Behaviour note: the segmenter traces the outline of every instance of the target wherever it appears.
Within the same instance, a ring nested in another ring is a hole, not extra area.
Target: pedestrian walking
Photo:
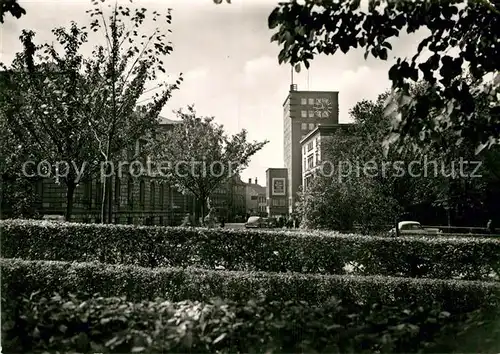
[[[494,234],[495,232],[495,230],[493,222],[490,218],[487,224],[487,228],[490,234]]]
[[[214,228],[215,226],[215,210],[211,208],[208,214],[205,218],[204,220],[205,224],[206,227],[210,228]]]
[[[181,225],[183,227],[189,227],[193,226],[193,224],[191,220],[191,214],[187,213],[184,218]]]
[[[225,221],[223,215],[220,219],[220,224],[221,228],[224,228],[225,226]]]

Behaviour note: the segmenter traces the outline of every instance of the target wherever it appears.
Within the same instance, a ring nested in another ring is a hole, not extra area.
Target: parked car
[[[423,228],[419,222],[413,221],[402,221],[398,223],[399,235],[435,235],[441,232],[438,228]],[[389,232],[391,235],[396,236],[396,228],[392,228]]]
[[[265,219],[268,228],[276,228],[278,226],[278,222],[276,218],[272,217]]]
[[[267,224],[264,218],[257,216],[250,216],[245,224],[245,228],[262,228],[268,226],[265,224]]]

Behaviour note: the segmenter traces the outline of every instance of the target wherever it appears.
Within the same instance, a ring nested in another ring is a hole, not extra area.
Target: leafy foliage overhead
[[[11,156],[28,156],[36,161],[47,160],[52,163],[61,161],[81,167],[89,178],[102,161],[110,161],[156,127],[159,113],[182,81],[182,75],[172,84],[161,83],[152,88],[146,89],[149,82],[159,81],[158,72],[166,73],[163,59],[174,50],[167,31],[157,26],[147,33],[140,29],[147,19],[170,24],[172,18],[170,8],[164,16],[155,11],[150,15],[145,8],[131,8],[116,4],[108,4],[110,15],[106,15],[99,0],[92,0],[93,8],[87,11],[90,18],[90,30],[103,32],[103,43],[95,46],[90,55],[82,54],[88,42],[88,28],[72,22],[70,28],[56,28],[51,31],[56,40],[55,44],[38,44],[34,41],[35,33],[25,29],[20,37],[23,48],[10,65],[0,64],[3,70],[0,83],[2,89],[0,118],[8,130],[2,137],[14,137],[18,140],[17,149],[9,149]],[[67,167],[68,175],[63,180],[67,187],[67,203],[66,218],[70,219],[74,191],[81,179],[75,179],[75,168]],[[145,99],[144,94],[154,90],[158,91],[151,94]],[[103,198],[103,214],[106,194],[104,189]]]
[[[6,13],[10,12],[10,14],[18,19],[21,18],[22,15],[26,15],[26,10],[22,7],[19,4],[17,0],[2,0],[1,4],[0,5],[0,23],[4,23],[4,17]],[[220,4],[224,1],[222,0],[213,0],[215,4]],[[226,2],[230,4],[232,0],[226,0]]]
[[[389,76],[394,90],[388,101],[389,105],[387,113],[394,119],[393,133],[386,143],[399,142],[408,135],[422,145],[438,140],[441,133],[449,130],[459,143],[466,139],[478,145],[478,150],[496,143],[500,135],[499,99],[500,67],[499,33],[500,23],[500,5],[499,1],[473,0],[394,1],[369,0],[368,12],[361,11],[361,0],[339,1],[327,1],[307,0],[303,3],[294,0],[279,5],[271,13],[268,20],[270,29],[277,29],[270,40],[280,44],[279,63],[291,63],[298,71],[302,63],[308,68],[311,60],[319,54],[333,55],[339,51],[346,53],[355,48],[365,48],[365,59],[370,55],[381,60],[387,60],[392,47],[390,40],[405,32],[413,33],[422,28],[427,28],[430,33],[419,44],[414,56],[409,59],[399,58],[389,71]],[[475,104],[479,96],[488,101],[490,112],[488,119],[478,114]],[[410,83],[421,80],[430,85],[416,96],[409,95]],[[452,51],[458,51],[458,55],[452,55]]]
[[[25,9],[20,6],[17,1],[18,0],[2,0],[0,4],[0,23],[4,23],[4,17],[6,13],[10,13],[10,14],[18,19],[23,15],[27,14],[26,13]]]
[[[382,93],[376,102],[365,100],[357,103],[350,111],[350,115],[354,120],[354,124],[345,129],[339,130],[327,139],[323,139],[321,145],[321,162],[323,166],[307,188],[300,206],[304,227],[313,229],[320,228],[343,230],[352,230],[355,223],[368,230],[382,226],[390,225],[400,210],[398,195],[392,192],[391,187],[400,180],[383,176],[377,167],[372,173],[359,173],[358,167],[363,169],[367,162],[379,167],[388,161],[383,155],[381,142],[389,124],[383,113],[383,102],[387,95]]]
[[[392,149],[386,152],[382,144],[391,126],[391,119],[384,114],[384,106],[389,93],[380,94],[376,101],[361,100],[349,112],[355,124],[345,130],[338,132],[322,143],[321,161],[326,168],[332,162],[333,174],[325,168],[312,181],[303,196],[301,205],[302,225],[309,228],[351,229],[354,223],[369,231],[376,231],[384,225],[392,225],[394,216],[410,213],[418,221],[444,224],[451,222],[455,225],[480,225],[494,214],[498,186],[498,146],[483,152],[479,157],[474,155],[474,145],[468,140],[457,146],[454,136],[448,132],[441,135],[440,144],[417,150],[408,145],[403,149]],[[425,89],[426,85],[411,86],[411,93]],[[481,110],[482,102],[475,102]],[[482,114],[487,117],[488,112],[483,109]],[[373,174],[369,166],[374,166]]]
[[[219,187],[222,182],[239,173],[247,166],[252,156],[264,147],[267,142],[248,141],[246,129],[229,137],[225,132],[223,126],[215,123],[213,117],[198,117],[192,105],[186,111],[181,109],[176,112],[181,121],[173,130],[158,134],[157,144],[153,147],[158,161],[167,161],[168,163],[161,166],[166,175],[181,191],[192,193],[203,202],[208,198],[215,188]]]

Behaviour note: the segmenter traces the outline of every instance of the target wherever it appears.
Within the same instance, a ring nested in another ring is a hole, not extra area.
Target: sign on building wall
[[[286,195],[285,190],[285,178],[272,178],[272,195],[282,195],[282,196]]]

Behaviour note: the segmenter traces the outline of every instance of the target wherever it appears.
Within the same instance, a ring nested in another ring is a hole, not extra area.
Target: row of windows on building
[[[303,185],[303,189],[304,191],[308,190],[313,179],[313,176],[308,176],[304,178]]]
[[[162,183],[158,183],[154,181],[147,182],[143,180],[139,181],[138,186],[138,195],[135,193],[137,185],[132,178],[126,181],[126,187],[123,186],[124,179],[115,178],[114,183],[114,187],[111,191],[112,198],[117,206],[125,204],[132,210],[136,204],[143,208],[148,204],[152,210],[159,206],[159,210],[164,210],[166,200],[168,204],[169,193],[180,193],[173,189],[169,190],[169,186]],[[77,198],[75,202],[81,202],[82,206],[88,209],[98,208],[102,205],[103,193],[103,185],[100,180],[95,180],[84,183],[81,198]],[[244,186],[236,186],[235,191],[240,193],[232,196],[237,204],[245,205]],[[227,197],[227,189],[219,187],[211,200],[217,200],[225,204]],[[49,195],[47,187],[51,185],[44,186],[43,180],[36,183],[37,192],[41,200],[45,200],[43,195]],[[216,199],[218,191],[223,198]],[[146,200],[147,191],[149,194],[149,200]],[[146,188],[149,182],[149,192]]]
[[[307,153],[312,151],[315,147],[319,149],[320,139],[319,137],[311,141],[305,146],[303,148],[303,154],[305,155]]]
[[[301,123],[301,130],[310,130],[310,131],[314,130],[317,126],[317,124],[311,123]]]
[[[282,199],[283,198],[279,199],[272,199],[272,203],[271,201],[272,206],[277,207],[285,207],[287,206],[286,199]]]
[[[304,165],[304,172],[313,168],[317,165],[319,164],[319,154],[317,150],[316,153],[311,155],[307,157],[304,157],[303,161]]]
[[[245,195],[246,187],[245,185],[236,185],[238,186],[234,186],[234,191],[236,194]]]
[[[301,117],[304,118],[308,118],[306,117],[313,118],[315,117],[320,118],[327,118],[329,115],[327,111],[322,111],[306,110],[302,110],[301,113]]]
[[[213,198],[214,197],[218,195],[222,195],[224,199],[228,196],[232,196],[238,198],[243,198],[244,200],[245,190],[245,186],[226,186],[222,187],[216,187],[212,193]]]
[[[309,98],[303,97],[301,99],[301,105],[313,105],[318,101],[313,98]]]
[[[250,200],[254,201],[256,200],[260,203],[265,203],[266,199],[266,197],[265,196],[253,195],[250,198]]]
[[[224,195],[227,194],[227,189],[222,187],[218,187],[214,189],[212,193],[215,194],[220,194]]]
[[[155,207],[158,201],[158,205],[162,210],[164,206],[165,185],[160,183],[157,187],[156,181],[151,181],[149,191],[150,195],[149,202],[151,207]],[[92,208],[92,191],[93,187],[92,183],[86,183],[83,195],[83,200],[88,209]],[[127,180],[127,203],[129,207],[133,207],[135,199],[134,196],[134,183],[132,179]],[[116,204],[121,204],[122,193],[121,185],[121,181],[119,178],[115,178],[115,184],[112,192]],[[141,207],[145,207],[146,186],[146,182],[142,179],[139,183],[139,198],[138,202]],[[96,192],[95,197],[96,205],[100,205],[103,197],[103,192],[102,183],[98,180],[95,185]]]
[[[149,201],[152,207],[156,206],[158,201],[159,206],[163,207],[164,205],[165,188],[169,188],[162,183],[156,183],[155,181],[151,181],[149,191],[150,194]],[[83,199],[88,208],[92,207],[92,192],[93,187],[92,183],[86,183],[84,188]],[[134,197],[134,183],[132,179],[127,180],[127,203],[129,206],[133,206],[135,198]],[[121,182],[119,178],[116,178],[114,188],[112,192],[114,199],[117,204],[120,204],[122,196]],[[142,179],[139,183],[139,197],[138,199],[139,205],[144,206],[146,199],[146,182]],[[95,198],[97,205],[100,205],[102,198],[102,183],[98,180],[95,184]],[[227,189],[222,187],[218,187],[213,194],[218,194],[227,195]],[[244,187],[236,190],[238,192],[244,191]]]

